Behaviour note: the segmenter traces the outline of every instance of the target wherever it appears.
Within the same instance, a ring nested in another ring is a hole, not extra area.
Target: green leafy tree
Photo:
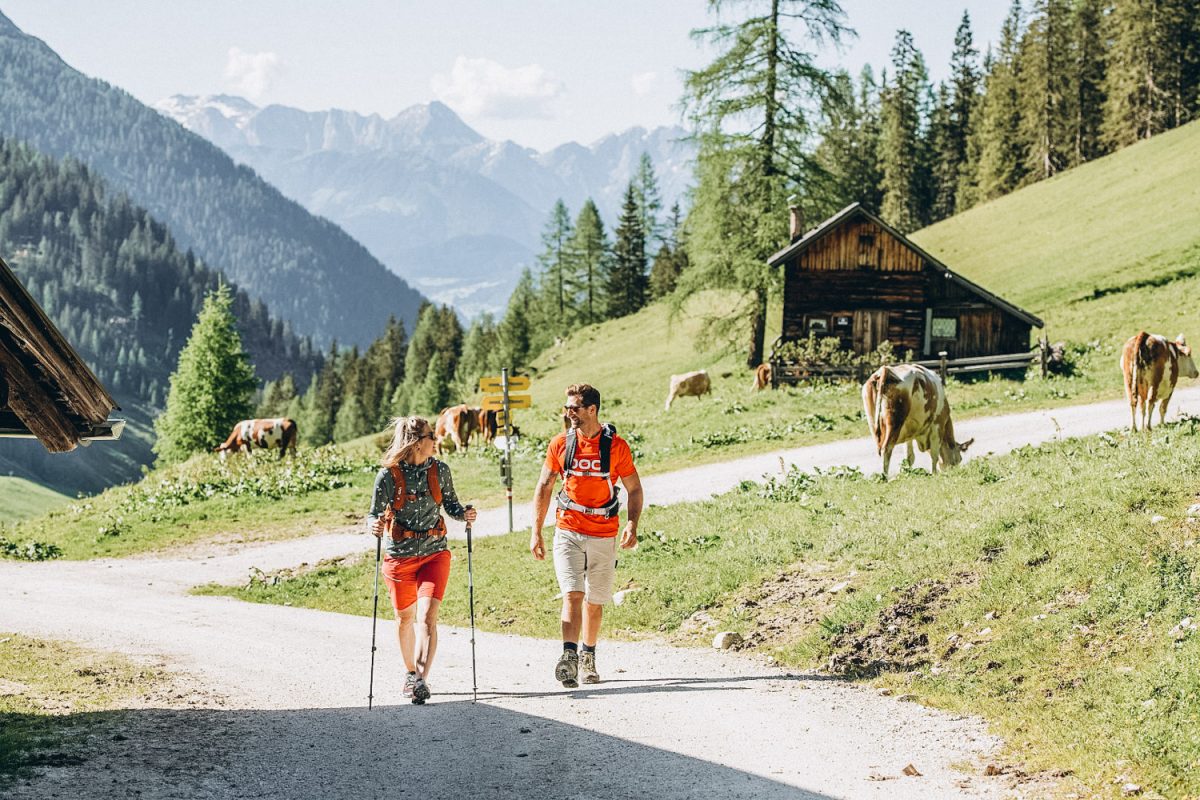
[[[252,411],[251,401],[257,382],[253,368],[243,349],[232,311],[232,292],[223,284],[207,295],[188,340],[180,354],[177,370],[171,375],[166,408],[155,422],[157,438],[153,449],[161,462],[168,463],[185,459],[193,453],[211,449],[224,440],[235,423],[249,417]]]
[[[642,217],[638,206],[636,189],[632,181],[627,187],[621,214],[615,235],[612,264],[606,287],[607,315],[612,319],[635,313],[645,305],[648,286],[645,233],[642,227]]]
[[[815,64],[814,53],[800,48],[803,38],[817,45],[828,39],[838,41],[848,30],[843,23],[844,14],[836,0],[746,0],[735,5],[747,11],[737,22],[718,21],[714,26],[693,31],[693,37],[711,44],[718,52],[711,64],[686,74],[683,103],[698,146],[696,173],[697,185],[689,221],[691,265],[673,298],[676,311],[691,294],[709,288],[733,289],[740,299],[738,308],[708,320],[707,334],[728,338],[741,332],[749,333],[747,362],[754,366],[762,361],[768,295],[777,287],[778,279],[766,265],[766,258],[786,240],[786,196],[812,172],[808,151],[813,127],[809,112],[832,87],[829,73]],[[728,0],[709,0],[709,9],[716,15],[735,4]]]

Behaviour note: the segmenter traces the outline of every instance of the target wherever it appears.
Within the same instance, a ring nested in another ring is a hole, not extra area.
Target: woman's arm
[[[381,469],[376,476],[372,498],[371,506],[365,521],[367,532],[380,537],[384,532],[386,525],[386,515],[391,506],[395,491],[395,483],[390,471],[386,469]]]

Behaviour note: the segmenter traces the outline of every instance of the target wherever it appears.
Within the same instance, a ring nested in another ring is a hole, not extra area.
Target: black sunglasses
[[[581,404],[575,405],[566,404],[562,407],[564,411],[579,411],[589,406]]]
[[[425,439],[436,441],[436,435],[432,433],[427,433],[418,437],[418,440]]]

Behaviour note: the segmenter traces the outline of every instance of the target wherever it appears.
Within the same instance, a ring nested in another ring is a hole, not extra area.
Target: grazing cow
[[[298,428],[295,420],[284,418],[254,419],[242,421],[236,424],[226,441],[214,449],[223,459],[231,452],[239,452],[244,448],[248,454],[254,446],[269,449],[278,447],[280,460],[289,450],[295,455],[298,437]]]
[[[465,452],[468,447],[471,434],[479,429],[480,419],[480,410],[463,404],[442,410],[437,419],[434,432],[436,437],[438,452],[443,453],[448,447],[446,443],[447,438],[453,442],[456,450]]]
[[[488,444],[494,441],[497,435],[498,427],[498,417],[496,409],[480,409],[478,426],[485,443]]]
[[[949,407],[942,382],[936,373],[918,365],[904,364],[895,366],[883,366],[868,378],[862,389],[864,409],[869,428],[883,460],[883,476],[887,476],[893,449],[897,444],[907,443],[907,463],[912,465],[914,461],[913,443],[931,456],[932,472],[961,463],[962,453],[973,443],[973,439],[960,444],[956,441]]]
[[[1148,431],[1152,426],[1152,415],[1156,402],[1160,411],[1160,423],[1164,421],[1166,409],[1180,375],[1189,378],[1198,378],[1198,372],[1182,332],[1173,343],[1164,337],[1142,331],[1126,341],[1122,349],[1120,360],[1127,398],[1131,408],[1131,427],[1134,432],[1138,430],[1139,405],[1142,419],[1142,429]]]
[[[705,369],[680,375],[671,375],[669,393],[665,406],[665,410],[669,410],[674,399],[678,397],[691,396],[699,397],[710,392],[711,388],[710,379]]]
[[[770,385],[772,381],[772,366],[768,363],[763,363],[755,368],[754,375],[753,390],[758,391],[763,389]]]

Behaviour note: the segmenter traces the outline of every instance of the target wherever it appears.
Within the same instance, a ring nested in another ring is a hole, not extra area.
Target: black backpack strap
[[[607,475],[611,473],[611,455],[613,440],[615,433],[615,427],[607,423],[602,428],[600,442],[599,441],[601,466],[600,471]]]
[[[564,480],[573,463],[577,445],[577,433],[575,428],[570,428],[566,433],[565,445],[561,470]]]

